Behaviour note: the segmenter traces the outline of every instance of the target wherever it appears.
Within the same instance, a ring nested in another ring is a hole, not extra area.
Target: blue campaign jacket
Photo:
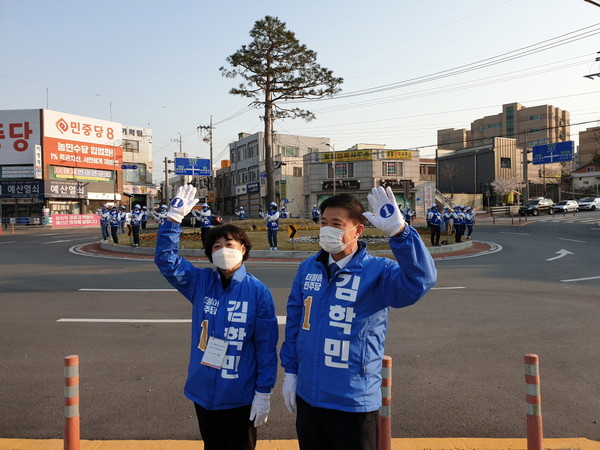
[[[272,230],[276,230],[275,231],[279,229],[279,219],[280,215],[278,211],[276,210],[271,210],[267,215],[267,220],[266,224],[268,229]]]
[[[192,303],[192,326],[190,360],[187,380],[184,390],[186,397],[209,410],[229,409],[251,404],[256,391],[270,393],[276,382],[278,327],[272,295],[266,286],[246,271],[244,264],[236,271],[228,288],[224,290],[218,270],[209,268],[199,269],[177,255],[181,225],[167,221],[159,229],[155,257],[156,264],[169,283],[173,286]],[[200,364],[205,352],[198,347],[210,336],[228,341],[228,348],[222,369],[216,369]]]
[[[323,251],[301,263],[288,300],[285,337],[280,356],[285,372],[298,374],[297,395],[312,406],[351,412],[367,412],[377,410],[381,405],[381,370],[389,307],[401,308],[415,303],[426,294],[435,283],[437,274],[433,260],[418,234],[412,227],[407,226],[399,237],[390,237],[390,246],[399,263],[383,257],[374,257],[367,252],[365,243],[359,241],[359,249],[351,261],[328,282],[326,270],[329,254]]]

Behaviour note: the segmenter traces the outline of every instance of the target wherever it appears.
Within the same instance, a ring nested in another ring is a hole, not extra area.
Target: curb
[[[391,449],[396,450],[522,450],[527,450],[527,439],[476,438],[397,438],[392,440]],[[107,441],[81,440],[81,450],[196,450],[204,448],[202,441],[180,440],[146,440],[142,441],[128,440],[113,440]],[[63,450],[63,439],[0,439],[0,450]],[[556,438],[552,439],[543,439],[544,449],[577,450],[600,450],[600,442],[590,440],[586,438]],[[257,442],[256,450],[299,450],[297,440],[264,440]]]
[[[253,249],[251,253],[252,258],[279,259],[297,259],[304,260],[314,255],[316,251],[283,251],[255,250]],[[133,247],[129,246],[108,244],[99,242],[99,245],[102,250],[110,252],[131,254],[136,255],[153,256],[156,249],[149,247]],[[451,244],[440,247],[428,247],[429,252],[433,256],[449,253],[452,253],[466,250],[472,247],[474,241],[470,240],[461,243]],[[201,257],[205,258],[204,249],[179,249],[180,256],[195,257]],[[369,253],[374,256],[393,256],[392,250],[369,250]]]

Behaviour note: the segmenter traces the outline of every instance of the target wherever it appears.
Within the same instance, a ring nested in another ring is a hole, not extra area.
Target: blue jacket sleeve
[[[281,364],[286,373],[297,374],[298,370],[298,362],[296,350],[296,342],[300,329],[302,321],[303,306],[302,289],[302,265],[301,265],[294,281],[287,303],[287,312],[285,334],[285,340],[282,346],[280,354],[281,360]]]
[[[435,284],[437,277],[437,271],[432,257],[415,229],[407,225],[400,236],[390,238],[390,247],[398,263],[387,260],[382,275],[383,279],[379,286],[380,291],[378,297],[384,305],[398,308],[412,305],[424,296]]]
[[[263,286],[261,294],[257,301],[256,321],[255,325],[254,338],[257,366],[257,370],[256,391],[264,393],[270,393],[275,384],[277,373],[277,351],[278,333],[279,333],[273,298],[269,290]]]
[[[201,271],[183,258],[178,255],[179,239],[181,231],[181,224],[166,221],[158,230],[157,240],[154,260],[161,273],[173,287],[174,287],[191,302],[193,303],[194,299],[194,294],[201,275]]]

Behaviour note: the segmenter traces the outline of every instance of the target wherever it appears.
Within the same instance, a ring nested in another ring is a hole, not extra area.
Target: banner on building
[[[21,164],[29,165],[34,164],[35,158],[34,152],[35,146],[41,144],[40,113],[40,109],[30,109],[28,110],[8,110],[0,111],[0,165]]]
[[[44,164],[49,165],[110,170],[119,170],[122,163],[122,129],[120,123],[112,122],[43,109],[43,146]]]

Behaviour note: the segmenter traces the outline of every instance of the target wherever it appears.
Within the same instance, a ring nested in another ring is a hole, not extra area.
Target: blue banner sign
[[[122,166],[121,164],[121,169],[126,170],[134,170],[138,168],[137,165],[127,164],[123,164]]]
[[[533,163],[534,165],[555,163],[572,161],[573,155],[574,141],[566,141],[551,144],[539,145],[533,147]]]
[[[188,158],[175,158],[175,174],[180,175],[205,176],[211,176],[210,167],[210,159]]]

